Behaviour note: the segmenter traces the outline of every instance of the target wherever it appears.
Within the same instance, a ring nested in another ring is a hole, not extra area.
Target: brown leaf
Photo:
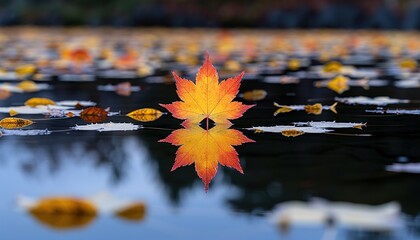
[[[91,123],[95,123],[102,122],[106,120],[108,116],[108,111],[99,107],[91,107],[84,109],[80,114],[80,118],[85,121]]]

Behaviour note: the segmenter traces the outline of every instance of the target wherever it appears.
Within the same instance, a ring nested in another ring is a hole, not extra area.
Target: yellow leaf
[[[337,73],[341,71],[342,65],[341,63],[336,61],[333,61],[328,63],[323,66],[323,71],[326,72]]]
[[[341,75],[338,76],[331,80],[327,83],[327,87],[332,90],[340,94],[348,90],[349,88],[348,84],[349,80],[349,79]]]
[[[33,92],[38,90],[38,88],[35,82],[27,80],[21,82],[16,86],[25,92]]]
[[[16,118],[8,117],[3,119],[0,122],[0,127],[7,129],[13,129],[22,128],[30,125],[34,123],[30,120],[20,118]]]
[[[417,61],[413,59],[404,59],[399,62],[400,69],[401,68],[409,70],[415,70],[417,66]]]
[[[74,198],[58,197],[53,198],[46,198],[39,201],[36,205],[29,209],[29,212],[40,222],[52,228],[57,229],[68,229],[79,228],[87,225],[92,222],[95,218],[97,214],[96,208],[93,204],[88,201],[80,199]]]
[[[40,105],[55,105],[55,102],[47,98],[31,98],[25,102],[25,105],[33,107]]]
[[[15,116],[19,114],[18,112],[12,109],[9,111],[9,115],[12,117]]]
[[[126,220],[131,221],[142,221],[145,217],[146,212],[146,208],[145,204],[140,202],[135,202],[137,203],[130,204],[129,206],[122,209],[116,212],[115,215]]]
[[[293,71],[298,70],[300,67],[300,61],[297,59],[292,59],[290,60],[289,60],[288,64],[288,68]]]
[[[27,65],[23,65],[16,68],[15,71],[17,75],[23,77],[21,76],[25,76],[33,73],[36,71],[36,67],[34,65],[30,64],[25,64]]]
[[[309,114],[319,115],[321,114],[323,109],[322,104],[318,103],[311,105],[306,105],[304,106],[304,110]]]
[[[135,120],[143,122],[149,122],[154,121],[160,118],[163,114],[161,111],[151,108],[143,108],[131,112],[126,115],[127,116]]]
[[[248,101],[259,101],[265,99],[266,95],[267,97],[267,92],[265,90],[261,90],[258,89],[254,90],[245,92],[242,94],[242,98]]]

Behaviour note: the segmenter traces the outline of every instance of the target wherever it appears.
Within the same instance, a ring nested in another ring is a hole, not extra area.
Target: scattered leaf
[[[323,66],[323,70],[324,72],[333,73],[339,73],[341,71],[342,65],[341,63],[336,61],[331,61],[333,62],[329,62]]]
[[[281,133],[283,136],[290,137],[296,137],[304,134],[305,132],[301,130],[295,129],[288,129],[290,130],[285,130],[281,131]]]
[[[55,105],[55,102],[47,98],[31,98],[25,102],[25,105],[28,106],[33,107],[41,105]]]
[[[19,88],[24,92],[34,92],[38,90],[38,87],[36,83],[32,81],[26,80],[21,82],[16,86]]]
[[[233,129],[227,129],[228,125],[217,125],[210,129],[206,130],[197,125],[193,125],[188,128],[175,130],[166,138],[159,142],[166,142],[176,146],[180,146],[178,150],[177,150],[175,162],[171,170],[172,171],[180,167],[195,163],[195,168],[198,175],[202,180],[205,186],[205,190],[208,190],[209,184],[217,172],[219,162],[223,166],[231,167],[242,173],[243,173],[236,150],[232,147],[244,143],[255,142],[248,138],[240,131]]]
[[[340,75],[331,80],[327,83],[327,87],[332,90],[340,94],[350,89],[349,88],[348,84],[349,80],[348,78],[341,75]]]
[[[265,90],[255,89],[257,90],[248,91],[243,93],[238,96],[242,97],[244,100],[251,101],[259,101],[265,99],[267,95],[267,92]]]
[[[49,227],[56,229],[69,229],[80,228],[85,226],[91,223],[95,218],[97,214],[96,208],[93,204],[88,201],[76,198],[58,197],[54,198],[46,198],[41,200],[36,203],[36,205],[30,208],[29,211],[37,220]]]
[[[84,109],[80,114],[80,118],[85,121],[91,123],[95,123],[102,122],[106,120],[108,116],[108,111],[105,110],[105,109],[98,107],[91,107]]]
[[[126,220],[131,221],[138,222],[144,220],[146,212],[146,207],[144,203],[140,202],[134,202],[136,203],[131,203],[130,205],[123,208],[115,212],[115,216],[119,217]]]
[[[240,102],[232,101],[238,92],[241,80],[244,74],[242,73],[234,78],[230,78],[219,83],[218,78],[218,74],[215,68],[211,63],[207,53],[206,59],[203,65],[198,71],[195,85],[192,81],[179,77],[177,74],[173,73],[176,82],[177,92],[182,101],[178,101],[171,104],[160,104],[172,113],[175,118],[184,119],[184,124],[188,126],[188,123],[198,123],[207,118],[212,120],[216,123],[230,123],[230,119],[236,119],[242,116],[244,112],[254,105],[244,105]]]
[[[15,116],[19,114],[19,112],[18,112],[13,109],[12,108],[9,112],[9,114],[11,117]]]
[[[135,120],[143,122],[149,122],[154,121],[160,118],[163,114],[161,111],[151,108],[143,108],[131,112],[127,114],[127,116]]]
[[[321,114],[323,109],[322,104],[318,103],[311,105],[306,105],[304,106],[304,110],[309,114],[319,115]]]
[[[3,118],[0,122],[0,127],[7,129],[16,129],[25,127],[30,125],[34,123],[30,120],[20,118],[16,118],[8,117],[7,118]]]
[[[291,71],[295,71],[299,69],[300,67],[300,63],[299,59],[290,59],[288,62],[288,69],[293,70]]]

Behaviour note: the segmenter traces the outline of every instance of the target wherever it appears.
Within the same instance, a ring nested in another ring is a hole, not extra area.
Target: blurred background
[[[273,1],[267,0],[253,1],[231,0],[198,1],[180,0],[93,0],[89,1],[79,0],[1,0],[0,5],[0,26],[23,25],[68,26],[76,25],[107,26],[156,26],[179,27],[247,27],[270,28],[367,28],[390,29],[420,29],[420,0],[311,0],[299,1],[283,0]]]

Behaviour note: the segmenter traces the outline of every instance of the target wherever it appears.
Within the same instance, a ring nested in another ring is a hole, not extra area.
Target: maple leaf
[[[183,123],[184,126],[200,122],[204,119],[212,119],[215,123],[230,124],[230,119],[236,119],[242,116],[245,111],[255,105],[245,105],[239,102],[233,100],[238,93],[240,85],[244,72],[234,77],[220,82],[216,68],[211,63],[207,52],[205,61],[203,65],[199,70],[196,76],[196,82],[181,78],[177,74],[173,72],[176,83],[177,93],[182,101],[177,101],[170,104],[159,104],[169,110],[175,118],[186,120]]]
[[[195,162],[195,169],[198,175],[202,180],[205,186],[205,190],[208,191],[209,184],[214,177],[216,175],[219,163],[224,166],[232,167],[241,173],[243,173],[237,153],[233,146],[237,146],[243,143],[255,142],[248,138],[240,131],[233,129],[228,129],[229,125],[217,125],[210,129],[206,130],[197,125],[193,125],[186,128],[178,129],[173,131],[167,138],[160,140],[160,142],[166,142],[176,146],[180,146],[176,153],[175,163],[170,171],[173,171],[180,167],[190,165]]]

